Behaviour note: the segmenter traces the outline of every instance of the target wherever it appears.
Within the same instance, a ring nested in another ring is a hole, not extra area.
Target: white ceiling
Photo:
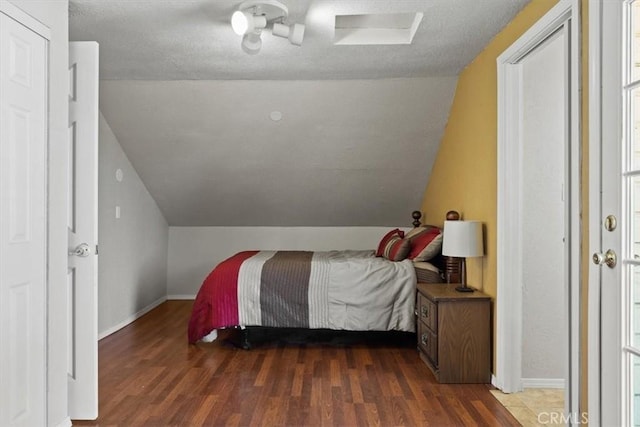
[[[240,38],[230,29],[229,20],[240,1],[224,0],[192,1],[70,0],[70,40],[96,40],[100,43],[101,110],[126,153],[171,225],[259,225],[312,226],[402,225],[410,223],[410,212],[419,206],[446,123],[458,74],[529,0],[423,0],[417,1],[346,0],[342,1],[284,0],[289,9],[289,21],[307,24],[303,46],[292,46],[287,40],[263,33],[263,47],[259,55],[248,55],[240,49]],[[380,46],[333,46],[333,23],[335,14],[394,13],[425,12],[412,45]],[[271,111],[282,111],[283,119],[277,123],[268,118]]]

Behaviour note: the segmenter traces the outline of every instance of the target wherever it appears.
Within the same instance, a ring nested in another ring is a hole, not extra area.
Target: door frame
[[[622,48],[622,0],[614,2],[601,0],[589,0],[589,198],[589,247],[592,252],[602,252],[603,247],[609,247],[603,240],[603,172],[610,167],[604,163],[603,146],[610,150],[620,150],[622,134],[622,97],[619,103],[606,94],[622,88],[622,62],[616,50]],[[625,422],[622,408],[627,406],[622,400],[623,386],[621,382],[622,370],[622,358],[612,354],[608,349],[622,350],[622,324],[614,324],[613,331],[602,327],[603,313],[618,313],[623,296],[621,287],[613,288],[613,292],[603,292],[603,275],[610,275],[614,273],[590,262],[588,282],[588,350],[588,404],[590,425],[599,426],[605,424],[620,425]],[[611,137],[612,130],[617,128],[618,141]],[[621,214],[614,211],[606,214]],[[616,155],[620,158],[622,154],[618,151]],[[612,237],[606,238],[611,244]]]
[[[519,166],[522,150],[520,135],[519,98],[512,95],[519,92],[519,68],[516,64],[529,52],[566,24],[569,50],[569,102],[567,159],[565,169],[565,192],[568,203],[565,216],[567,247],[565,256],[568,268],[565,293],[568,317],[567,332],[567,376],[565,386],[565,408],[568,413],[578,413],[580,382],[580,256],[580,133],[580,0],[562,0],[497,58],[498,88],[498,155],[497,264],[496,341],[496,374],[493,382],[496,387],[506,392],[515,392],[522,390],[522,266],[521,201],[520,186],[522,178]]]
[[[45,105],[44,178],[44,210],[45,214],[44,243],[45,248],[44,267],[44,304],[43,308],[45,321],[41,326],[44,330],[44,341],[40,350],[44,353],[45,362],[43,383],[42,398],[41,402],[32,402],[36,405],[41,405],[43,410],[45,423],[49,424],[49,390],[50,386],[49,377],[50,350],[49,345],[49,308],[50,266],[50,254],[51,244],[49,220],[50,216],[50,175],[50,164],[49,155],[51,147],[51,133],[50,112],[49,108],[51,80],[50,61],[50,54],[52,33],[50,28],[21,9],[8,1],[0,1],[0,13],[5,15],[22,25],[45,40],[45,64],[46,68]]]

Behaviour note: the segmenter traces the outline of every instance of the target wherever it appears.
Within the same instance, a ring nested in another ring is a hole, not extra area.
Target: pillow
[[[439,231],[440,229],[438,227],[431,225],[424,225],[419,227],[415,227],[405,234],[404,238],[411,240],[415,237],[421,234],[425,233],[432,232],[434,229]]]
[[[424,230],[420,230],[409,236],[409,232],[406,239],[410,240],[410,251],[407,258],[417,261],[428,261],[430,260],[440,253],[441,250],[443,237],[441,231],[436,227],[420,227],[425,229]]]
[[[384,248],[383,253],[383,257],[391,261],[400,261],[405,260],[411,248],[410,241],[402,238],[398,235],[393,235],[387,242]]]
[[[389,231],[382,239],[379,244],[376,252],[376,256],[378,257],[382,257],[383,255],[384,250],[389,240],[396,235],[403,239],[404,235],[404,232],[397,228],[396,229]]]

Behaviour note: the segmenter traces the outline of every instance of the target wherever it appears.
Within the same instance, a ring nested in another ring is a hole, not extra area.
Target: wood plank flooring
[[[420,359],[414,344],[405,340],[391,340],[387,343],[356,341],[348,345],[309,341],[299,342],[283,339],[265,340],[249,351],[236,348],[225,339],[226,331],[213,343],[187,344],[187,327],[192,301],[168,301],[120,331],[99,342],[99,418],[95,421],[74,421],[73,425],[92,426],[260,426],[518,426],[518,422],[491,394],[489,385],[440,385]]]

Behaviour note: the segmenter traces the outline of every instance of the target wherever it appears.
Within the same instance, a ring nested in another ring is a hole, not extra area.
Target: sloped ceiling
[[[346,226],[384,225],[395,226],[410,223],[410,212],[419,206],[445,126],[460,70],[474,58],[497,32],[523,7],[527,0],[317,1],[286,1],[291,22],[304,22],[307,26],[303,46],[297,47],[264,33],[261,53],[247,56],[240,48],[240,38],[230,29],[229,18],[240,2],[227,0],[159,1],[70,0],[70,39],[95,40],[100,44],[101,77],[100,108],[128,156],[171,226],[213,225]],[[424,18],[411,46],[336,46],[332,45],[334,14],[385,13],[424,12]],[[270,119],[273,112],[281,113],[280,121]]]

